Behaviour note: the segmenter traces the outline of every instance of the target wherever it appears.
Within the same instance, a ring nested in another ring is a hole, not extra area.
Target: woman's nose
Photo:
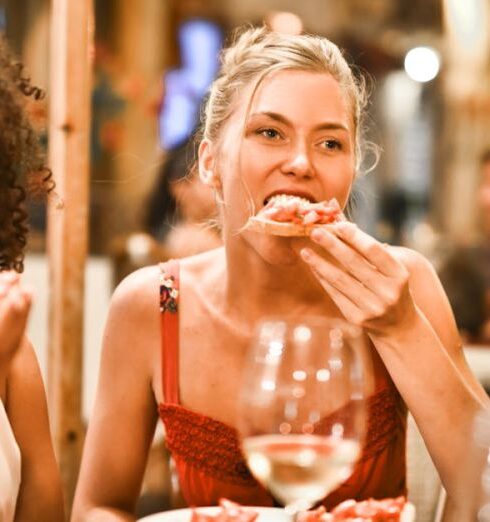
[[[313,168],[307,147],[303,145],[296,145],[290,152],[287,158],[284,162],[281,169],[284,174],[289,175],[293,175],[299,177],[311,177],[314,175]]]

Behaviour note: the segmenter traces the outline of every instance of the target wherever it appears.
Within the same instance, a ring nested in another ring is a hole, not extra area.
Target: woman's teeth
[[[305,203],[307,204],[311,203],[311,201],[303,197],[293,195],[285,194],[277,194],[268,198],[264,201],[264,205],[272,201],[279,204],[283,203],[285,204],[294,199],[300,201],[301,203]]]

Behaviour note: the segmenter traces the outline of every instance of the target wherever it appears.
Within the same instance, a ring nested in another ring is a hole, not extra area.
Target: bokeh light
[[[406,54],[404,62],[405,70],[409,77],[415,81],[424,83],[433,80],[438,74],[440,67],[440,61],[438,52],[430,47],[421,46],[413,48]]]

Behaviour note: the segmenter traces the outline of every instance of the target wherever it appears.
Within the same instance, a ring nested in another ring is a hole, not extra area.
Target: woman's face
[[[314,201],[320,201],[336,198],[342,207],[346,205],[355,173],[355,153],[353,120],[348,103],[337,81],[330,74],[305,71],[283,70],[266,77],[257,89],[250,104],[253,88],[253,84],[244,90],[237,102],[237,109],[224,127],[216,163],[217,170],[221,180],[224,205],[224,233],[234,234],[242,228],[251,214],[260,210],[271,195],[281,193],[298,195]],[[258,241],[256,233],[243,231],[244,236],[254,234],[254,242]]]

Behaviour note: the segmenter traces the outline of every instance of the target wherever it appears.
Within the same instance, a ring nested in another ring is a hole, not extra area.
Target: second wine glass
[[[293,517],[300,511],[308,509],[324,498],[349,477],[360,454],[365,425],[363,370],[360,357],[361,337],[360,330],[340,320],[328,320],[321,317],[308,317],[295,320],[270,319],[262,321],[256,331],[244,373],[238,413],[238,426],[243,452],[252,473],[286,509]]]

